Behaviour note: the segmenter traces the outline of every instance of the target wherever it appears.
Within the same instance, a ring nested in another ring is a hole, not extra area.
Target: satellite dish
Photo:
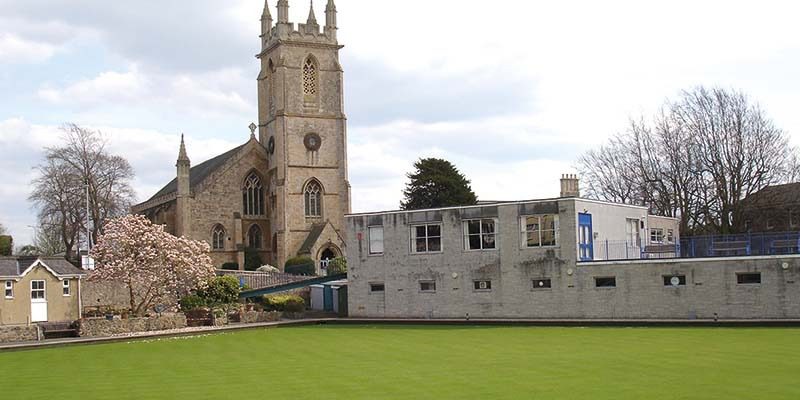
[[[670,279],[670,282],[673,287],[678,287],[680,284],[680,278],[676,276],[675,276]]]

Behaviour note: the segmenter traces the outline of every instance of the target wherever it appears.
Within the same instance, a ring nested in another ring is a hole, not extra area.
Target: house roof
[[[745,198],[743,203],[746,207],[761,208],[780,206],[796,205],[800,204],[800,182],[779,185],[769,186]]]
[[[76,267],[65,259],[57,257],[6,257],[0,259],[0,276],[7,277],[22,277],[36,262],[41,262],[44,267],[58,277],[84,275],[86,275],[86,272]]]
[[[200,183],[229,160],[241,149],[247,145],[247,142],[222,154],[195,166],[190,169],[190,187],[194,187]],[[149,201],[171,194],[177,191],[177,178],[175,178],[149,199]]]

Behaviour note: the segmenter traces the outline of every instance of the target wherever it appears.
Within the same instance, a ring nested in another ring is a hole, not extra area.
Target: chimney
[[[579,182],[579,177],[575,174],[562,174],[560,182],[561,186],[561,190],[560,197],[564,198],[569,197],[580,197]]]

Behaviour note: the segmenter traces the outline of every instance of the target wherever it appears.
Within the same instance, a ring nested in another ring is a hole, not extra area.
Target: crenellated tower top
[[[325,10],[325,25],[321,31],[314,10],[313,0],[311,2],[307,21],[296,25],[289,21],[289,0],[277,0],[277,23],[273,25],[273,21],[269,9],[268,0],[266,0],[261,18],[262,26],[261,40],[262,44],[262,52],[266,50],[279,41],[298,41],[337,45],[337,13],[334,0],[328,0]]]

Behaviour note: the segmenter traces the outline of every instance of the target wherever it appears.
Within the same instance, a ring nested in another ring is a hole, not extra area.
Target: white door
[[[45,281],[31,281],[31,322],[46,322],[48,319],[45,283]]]

